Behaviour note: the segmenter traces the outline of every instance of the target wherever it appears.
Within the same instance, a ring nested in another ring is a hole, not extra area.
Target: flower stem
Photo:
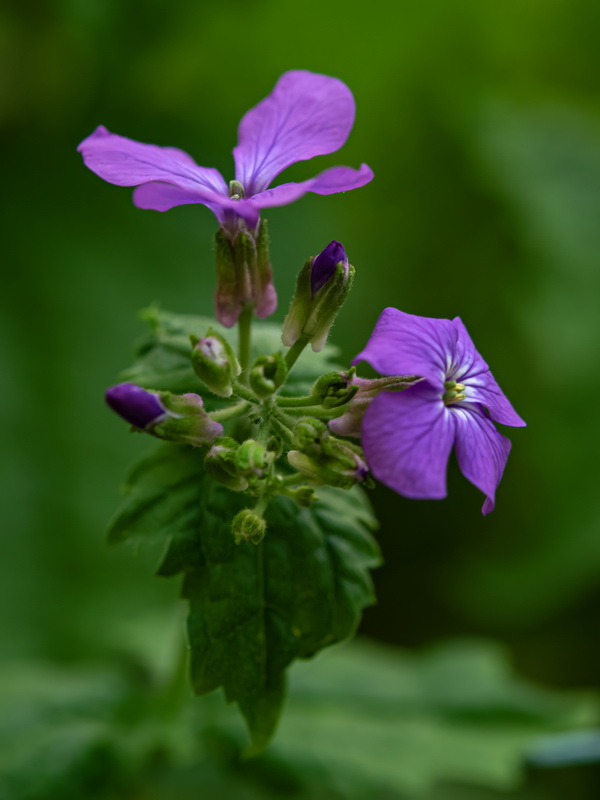
[[[288,351],[285,357],[285,360],[288,368],[288,372],[290,371],[305,348],[310,340],[309,338],[301,337]]]
[[[222,422],[241,415],[249,409],[250,405],[248,402],[244,401],[231,406],[211,412],[209,415],[214,421]]]
[[[314,406],[294,407],[286,407],[285,411],[288,414],[296,416],[310,416],[331,419],[342,416],[347,410],[346,405],[340,406],[330,409],[326,409],[319,405],[312,405]]]
[[[239,397],[247,401],[256,403],[257,399],[253,392],[245,386],[239,381],[235,380],[233,383],[233,393]]]
[[[242,370],[247,370],[250,362],[251,330],[253,311],[253,305],[246,305],[243,309],[238,319],[239,353],[239,360]]]
[[[319,398],[312,395],[311,396],[295,397],[277,397],[276,401],[277,405],[283,408],[297,408],[318,405]]]

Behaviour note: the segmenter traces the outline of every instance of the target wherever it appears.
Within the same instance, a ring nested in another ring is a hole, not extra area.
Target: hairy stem
[[[238,380],[233,381],[233,393],[239,397],[249,402],[257,403],[257,399],[253,392],[245,386]]]
[[[277,397],[276,401],[277,405],[283,408],[297,408],[318,405],[319,398],[312,395],[311,396],[295,397]]]
[[[301,337],[288,351],[285,357],[285,359],[288,369],[289,373],[303,351],[308,344],[310,340],[309,338]]]
[[[234,418],[243,414],[250,408],[250,403],[244,401],[231,406],[211,412],[209,415],[214,421],[221,422]]]
[[[246,305],[242,311],[238,319],[239,352],[238,353],[239,361],[243,371],[248,370],[250,359],[251,337],[251,330],[253,311],[253,305]]]

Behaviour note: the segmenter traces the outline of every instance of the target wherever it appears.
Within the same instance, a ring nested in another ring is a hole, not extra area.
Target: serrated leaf
[[[248,501],[208,478],[202,471],[202,459],[193,447],[164,445],[133,469],[127,481],[128,495],[110,528],[110,540],[165,538],[169,543],[157,574],[166,576],[184,572],[183,595],[191,603],[188,627],[192,655],[191,672],[195,691],[202,695],[222,686],[229,702],[237,701],[250,729],[255,749],[263,747],[274,731],[284,694],[284,670],[294,659],[310,657],[320,649],[351,636],[357,625],[363,608],[375,601],[368,570],[379,563],[379,551],[369,532],[376,524],[363,493],[358,488],[349,492],[329,487],[319,489],[320,500],[310,509],[301,508],[287,497],[273,497],[266,514],[267,534],[261,545],[235,544],[230,528],[232,518]]]
[[[181,393],[193,391],[202,393],[203,385],[195,375],[191,367],[189,333],[202,337],[211,326],[236,348],[238,335],[235,329],[228,329],[206,317],[175,314],[151,308],[143,312],[142,317],[150,326],[150,332],[138,346],[136,363],[122,373],[121,378],[147,388]],[[298,360],[283,390],[284,394],[307,394],[318,376],[339,367],[333,362],[338,353],[337,348],[327,345],[321,353],[305,352]],[[280,327],[274,323],[254,322],[252,330],[252,354],[253,358],[283,350]],[[211,396],[206,392],[205,400]]]

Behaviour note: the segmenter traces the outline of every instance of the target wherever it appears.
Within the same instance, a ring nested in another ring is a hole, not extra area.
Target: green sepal
[[[205,336],[200,339],[193,334],[189,335],[192,345],[191,360],[194,371],[198,377],[212,392],[218,396],[226,398],[231,396],[233,391],[232,386],[233,381],[241,372],[241,367],[231,344],[212,327],[207,332]]]

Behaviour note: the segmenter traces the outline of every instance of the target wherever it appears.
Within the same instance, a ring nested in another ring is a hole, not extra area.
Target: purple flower
[[[348,261],[345,250],[342,244],[336,241],[332,241],[321,253],[314,258],[311,269],[311,292],[313,296],[328,282],[335,272],[337,264],[342,263],[347,269],[348,265]]]
[[[86,166],[106,181],[120,186],[136,186],[133,199],[137,207],[165,211],[177,205],[200,203],[209,207],[223,227],[235,231],[242,218],[251,229],[257,226],[261,209],[290,204],[308,192],[325,195],[357,188],[369,182],[374,175],[365,163],[357,170],[342,166],[326,169],[315,177],[300,183],[287,183],[268,189],[279,173],[292,164],[337,151],[346,141],[354,122],[355,104],[349,88],[338,79],[301,70],[283,73],[271,94],[243,116],[238,132],[238,145],[234,148],[235,180],[228,185],[217,169],[198,166],[189,155],[179,149],[144,144],[113,134],[101,125],[78,146]]]
[[[497,432],[492,420],[505,425],[519,427],[526,424],[516,413],[496,382],[487,365],[477,351],[462,321],[411,316],[392,307],[383,311],[365,348],[353,362],[366,361],[383,375],[419,375],[422,379],[399,393],[385,392],[373,399],[365,414],[362,427],[362,442],[370,469],[377,478],[400,494],[413,498],[439,499],[446,496],[446,472],[449,455],[454,445],[460,469],[467,478],[487,496],[481,511],[486,514],[493,510],[496,489],[501,479],[511,445],[510,441]]]

